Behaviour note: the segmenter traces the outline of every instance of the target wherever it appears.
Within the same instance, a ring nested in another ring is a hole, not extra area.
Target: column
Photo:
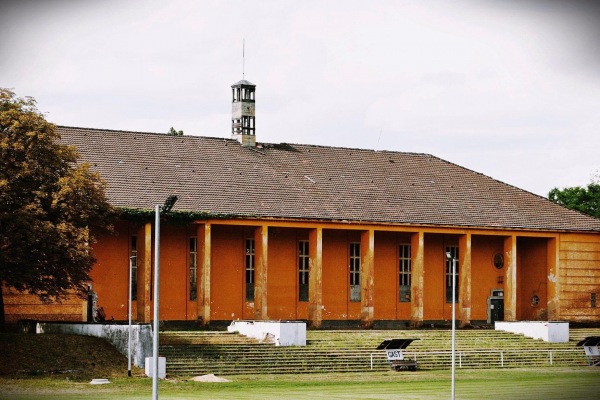
[[[463,327],[470,324],[471,320],[471,300],[472,279],[471,242],[471,234],[468,233],[459,237],[459,264],[460,268],[459,275],[459,281],[458,318],[460,321],[460,326]]]
[[[198,268],[199,268],[197,281],[198,317],[202,319],[202,323],[205,325],[209,324],[211,320],[211,304],[210,306],[211,293],[211,224],[207,223],[198,226],[197,230],[198,250],[199,259],[198,260]]]
[[[254,318],[258,320],[268,320],[267,309],[267,295],[268,245],[268,226],[264,225],[256,228],[254,236],[255,240],[255,282],[254,313]]]
[[[137,234],[137,284],[137,323],[148,323],[151,319],[151,283],[152,261],[152,223],[146,223],[138,229]]]
[[[309,231],[309,301],[308,314],[309,324],[315,328],[320,328],[322,321],[322,310],[323,306],[322,295],[322,227],[318,227]]]
[[[363,328],[369,328],[373,325],[374,311],[374,230],[370,229],[361,233],[361,277],[360,281],[361,285],[361,324]]]
[[[560,264],[559,237],[549,239],[547,245],[547,258],[548,268],[547,275],[548,279],[547,286],[547,304],[548,320],[560,320],[560,298],[559,294],[560,290],[560,281],[559,276]]]
[[[515,234],[504,239],[504,250],[506,270],[504,290],[504,321],[517,321],[517,238]]]
[[[411,237],[411,321],[411,326],[416,327],[422,326],[423,320],[424,282],[424,232],[413,233]]]

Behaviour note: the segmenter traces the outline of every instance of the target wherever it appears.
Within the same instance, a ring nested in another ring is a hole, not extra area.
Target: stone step
[[[449,369],[451,362],[451,331],[408,330],[404,331],[307,331],[307,347],[280,347],[252,340],[246,341],[242,336],[230,333],[190,332],[181,333],[161,332],[161,355],[167,356],[167,372],[172,375],[193,375],[203,373],[229,374],[351,372],[390,369],[384,352],[374,349],[383,339],[398,337],[421,338],[403,352],[407,358],[416,358],[420,369]],[[552,344],[508,333],[484,330],[470,330],[457,333],[457,365],[466,368],[476,368],[536,366],[558,365],[562,366],[587,365],[583,351],[575,346],[578,337],[600,335],[600,330],[572,331],[571,342]]]

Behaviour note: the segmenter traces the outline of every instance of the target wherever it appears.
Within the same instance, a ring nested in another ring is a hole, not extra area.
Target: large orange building
[[[152,319],[153,209],[171,195],[178,196],[173,212],[163,214],[161,227],[160,319],[211,322],[244,319],[273,320],[307,320],[313,327],[343,325],[372,326],[437,323],[451,320],[452,292],[452,258],[457,265],[457,315],[462,324],[500,320],[564,320],[576,322],[600,322],[600,220],[567,209],[538,196],[430,155],[294,144],[272,144],[255,142],[255,86],[244,80],[233,85],[232,139],[227,139],[66,127],[57,127],[64,143],[76,146],[84,162],[89,162],[107,183],[109,202],[125,211],[113,234],[100,237],[93,247],[97,262],[92,271],[93,287],[108,318],[127,319],[129,260],[134,270],[134,319],[143,323]],[[86,303],[75,303],[73,312],[40,313],[47,318],[82,320]],[[14,298],[7,296],[7,314],[22,317]]]

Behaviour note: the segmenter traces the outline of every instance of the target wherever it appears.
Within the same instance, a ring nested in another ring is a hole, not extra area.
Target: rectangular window
[[[361,301],[360,282],[360,264],[361,266],[360,243],[358,242],[351,242],[350,245],[349,266],[350,280],[350,301]]]
[[[399,247],[399,302],[411,302],[411,244],[400,244]]]
[[[299,290],[299,301],[304,302],[309,301],[309,242],[306,240],[300,240],[298,243],[298,256]]]
[[[456,269],[455,284],[456,286],[454,302],[457,303],[459,296],[459,265],[458,256],[459,258],[458,246],[446,246],[446,253],[450,253],[451,257],[456,260]],[[445,287],[446,295],[446,303],[452,303],[452,260],[445,257],[446,261],[446,283]]]
[[[245,262],[245,271],[246,293],[246,301],[254,301],[254,287],[255,277],[254,273],[255,269],[255,246],[254,239],[246,239]]]
[[[194,301],[197,299],[197,238],[192,236],[189,240],[189,300]]]
[[[137,236],[133,234],[130,238],[130,264],[131,268],[132,300],[137,300]]]

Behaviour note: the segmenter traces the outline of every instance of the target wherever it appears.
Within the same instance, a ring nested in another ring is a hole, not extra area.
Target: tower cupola
[[[238,140],[243,146],[254,147],[256,144],[255,129],[255,91],[256,85],[246,80],[242,80],[232,85],[232,138]]]

